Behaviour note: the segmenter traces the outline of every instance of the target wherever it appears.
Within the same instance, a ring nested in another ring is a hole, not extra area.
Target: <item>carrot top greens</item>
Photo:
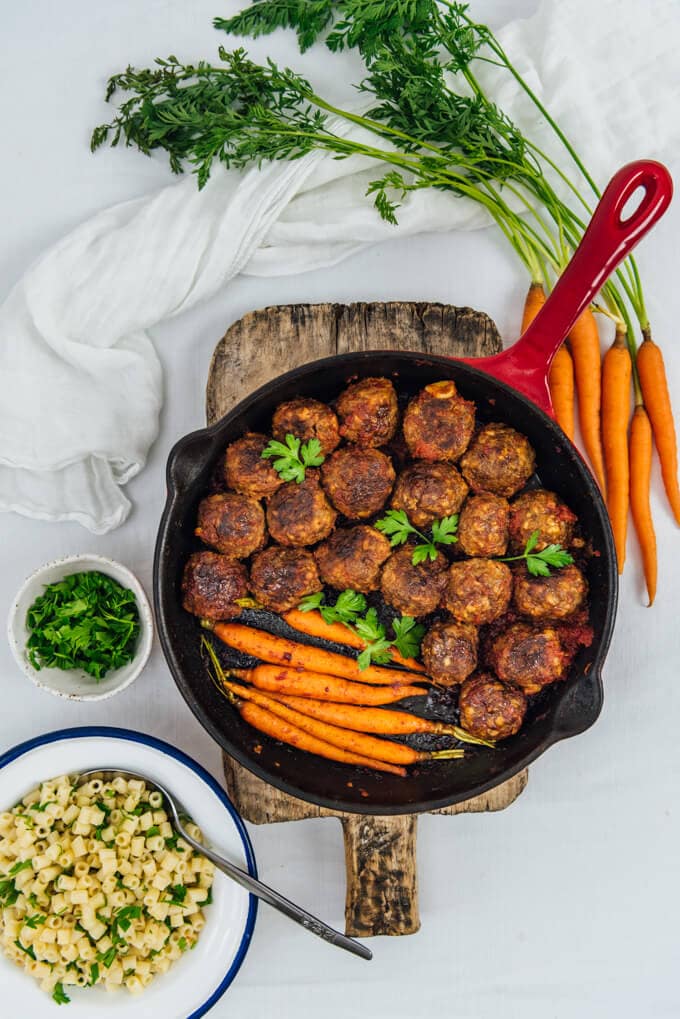
[[[135,595],[110,577],[96,570],[67,575],[62,581],[48,585],[27,611],[26,624],[30,634],[26,647],[28,659],[36,670],[46,667],[65,669],[82,669],[99,681],[111,670],[122,667],[133,658],[140,631],[139,616]]]

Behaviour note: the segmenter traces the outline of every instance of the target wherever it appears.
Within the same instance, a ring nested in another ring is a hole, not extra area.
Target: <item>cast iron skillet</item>
[[[561,340],[619,262],[667,209],[673,189],[666,169],[655,162],[637,162],[624,167],[610,182],[577,252],[554,289],[549,301],[519,342],[499,356],[466,361],[418,353],[368,351],[325,358],[290,371],[253,392],[214,426],[181,438],[170,454],[167,471],[168,496],[157,540],[154,569],[155,604],[161,644],[176,683],[198,720],[222,747],[261,778],[291,794],[330,808],[369,814],[393,814],[436,809],[474,796],[513,776],[559,740],[578,734],[596,722],[603,703],[601,672],[613,629],[617,599],[617,576],[614,545],[602,496],[578,452],[553,420],[547,385],[547,368]],[[193,532],[197,507],[227,444],[249,430],[268,433],[275,406],[296,396],[312,396],[327,403],[335,399],[348,380],[367,376],[392,377],[400,395],[410,396],[432,381],[453,377],[462,395],[476,403],[480,421],[501,420],[526,435],[537,453],[537,483],[558,493],[577,514],[594,551],[587,568],[594,642],[577,654],[566,682],[553,684],[534,703],[521,731],[492,751],[472,751],[464,760],[430,763],[414,768],[406,779],[323,760],[273,741],[250,728],[211,683],[200,650],[198,622],[181,608],[180,583],[183,564],[197,545]],[[640,185],[645,194],[636,211],[624,221],[621,216],[624,205]]]

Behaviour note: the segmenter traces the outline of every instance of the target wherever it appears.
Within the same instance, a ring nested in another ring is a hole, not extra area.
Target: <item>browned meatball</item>
[[[515,571],[513,595],[514,604],[518,611],[536,621],[559,620],[569,617],[580,608],[587,595],[587,583],[581,571],[573,564],[551,572],[550,576],[533,576],[523,567]]]
[[[461,688],[459,696],[460,725],[471,734],[483,739],[497,740],[504,739],[518,732],[523,722],[527,705],[526,697],[522,690],[502,683],[490,673],[481,672],[467,678]]]
[[[272,431],[275,439],[284,442],[288,433],[306,443],[311,439],[316,439],[320,442],[322,454],[327,455],[339,445],[340,439],[338,428],[338,420],[334,412],[327,406],[316,399],[308,398],[297,398],[281,404],[275,410],[272,421]]]
[[[267,436],[255,433],[248,433],[227,447],[225,457],[225,475],[228,486],[243,494],[258,498],[269,496],[279,488],[283,481],[272,465],[271,459],[262,458],[262,453],[269,441]]]
[[[437,683],[444,685],[459,685],[476,668],[477,662],[478,635],[476,627],[470,624],[449,621],[435,623],[426,634],[421,645],[421,654],[429,676]]]
[[[461,467],[464,477],[475,492],[487,491],[502,496],[509,497],[523,487],[534,472],[535,464],[535,455],[533,449],[525,436],[505,424],[493,423],[483,427],[471,443],[469,448],[461,460]]]
[[[468,491],[468,487],[454,466],[446,463],[436,462],[420,462],[412,465],[398,476],[390,505],[396,509],[403,509],[414,526],[421,528],[430,526],[434,520],[455,514],[459,511]]]
[[[541,551],[551,544],[559,544],[566,548],[571,544],[577,517],[555,493],[541,489],[525,492],[516,498],[510,505],[510,546],[513,551],[521,553],[532,534],[538,530],[538,540],[535,547],[535,551]]]
[[[185,565],[182,580],[182,603],[185,610],[199,617],[214,620],[223,620],[233,618],[240,614],[241,609],[236,603],[237,599],[245,598],[248,593],[248,581],[246,569],[240,562],[215,552],[203,551],[191,555]]]
[[[488,662],[501,680],[514,684],[522,688],[526,694],[535,694],[544,686],[563,678],[569,663],[569,656],[561,644],[557,630],[550,627],[536,628],[520,622],[512,625],[493,639],[487,654]]]
[[[322,482],[327,494],[338,511],[351,519],[365,519],[381,509],[389,496],[395,480],[395,471],[389,458],[377,449],[348,446],[335,451],[322,465]]]
[[[352,384],[341,393],[337,401],[337,410],[340,420],[340,435],[349,442],[362,446],[380,446],[390,441],[395,434],[398,422],[398,406],[396,392],[391,382],[385,378],[366,378]]]
[[[282,545],[295,547],[314,544],[328,537],[335,524],[336,514],[328,501],[320,484],[318,471],[307,469],[304,480],[300,483],[293,481],[286,483],[272,495],[267,506],[267,522],[271,536]]]
[[[392,554],[384,566],[381,579],[381,591],[385,601],[402,614],[414,617],[422,616],[434,611],[439,605],[446,582],[447,561],[441,554],[433,561],[427,560],[414,566],[412,562],[413,546],[406,546]]]
[[[262,605],[275,612],[283,612],[297,606],[304,596],[320,591],[322,585],[319,579],[313,556],[309,551],[272,546],[255,555],[251,565],[250,582],[252,593]]]
[[[480,493],[469,497],[465,503],[460,515],[458,527],[458,548],[466,555],[476,557],[505,556],[508,543],[509,507],[507,500],[491,493]]]
[[[403,429],[406,442],[413,457],[433,461],[457,461],[467,448],[473,433],[475,422],[475,404],[459,396],[452,379],[427,385],[408,405],[404,414]]]
[[[481,625],[490,623],[498,618],[507,610],[512,592],[512,574],[507,564],[487,559],[470,559],[452,564],[449,570],[443,602],[444,606],[458,621]]]
[[[351,589],[365,593],[375,590],[379,587],[380,569],[391,553],[390,541],[378,531],[368,525],[358,525],[347,529],[339,529],[315,550],[315,557],[319,573],[324,583],[340,590]]]
[[[241,494],[231,493],[218,493],[203,499],[198,508],[196,534],[201,540],[224,554],[236,559],[245,558],[264,547],[266,540],[265,516],[261,506],[257,501]]]

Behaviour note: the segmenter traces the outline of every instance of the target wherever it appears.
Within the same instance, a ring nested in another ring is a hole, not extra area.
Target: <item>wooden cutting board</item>
[[[207,384],[206,403],[208,424],[214,423],[251,391],[280,374],[306,362],[341,353],[368,349],[411,350],[444,355],[483,356],[497,353],[502,345],[495,325],[485,314],[469,309],[436,304],[390,302],[346,305],[295,305],[272,307],[249,313],[231,326],[214,351]],[[351,936],[398,935],[414,933],[420,928],[417,889],[416,850],[417,815],[369,816],[329,810],[288,795],[263,781],[225,754],[224,767],[227,790],[244,819],[255,824],[300,820],[315,817],[336,817],[341,821],[345,847],[347,882],[345,915],[346,933]],[[527,770],[480,796],[433,813],[446,815],[500,810],[510,805],[524,790],[529,776]]]

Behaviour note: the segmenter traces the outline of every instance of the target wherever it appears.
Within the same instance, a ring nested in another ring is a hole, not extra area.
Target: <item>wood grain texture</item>
[[[232,325],[215,349],[207,382],[206,409],[209,425],[218,420],[250,392],[287,370],[320,358],[358,350],[408,350],[454,356],[487,356],[501,350],[501,340],[494,324],[485,313],[438,304],[391,302],[347,305],[330,304],[277,306],[251,312]],[[378,817],[330,810],[291,796],[264,782],[224,753],[224,770],[227,789],[238,810],[247,821],[258,824],[337,816],[343,827],[347,876],[345,917],[348,936],[403,935],[419,930],[416,855],[417,815]],[[526,770],[474,799],[433,812],[447,815],[505,809],[521,794],[529,778]]]

